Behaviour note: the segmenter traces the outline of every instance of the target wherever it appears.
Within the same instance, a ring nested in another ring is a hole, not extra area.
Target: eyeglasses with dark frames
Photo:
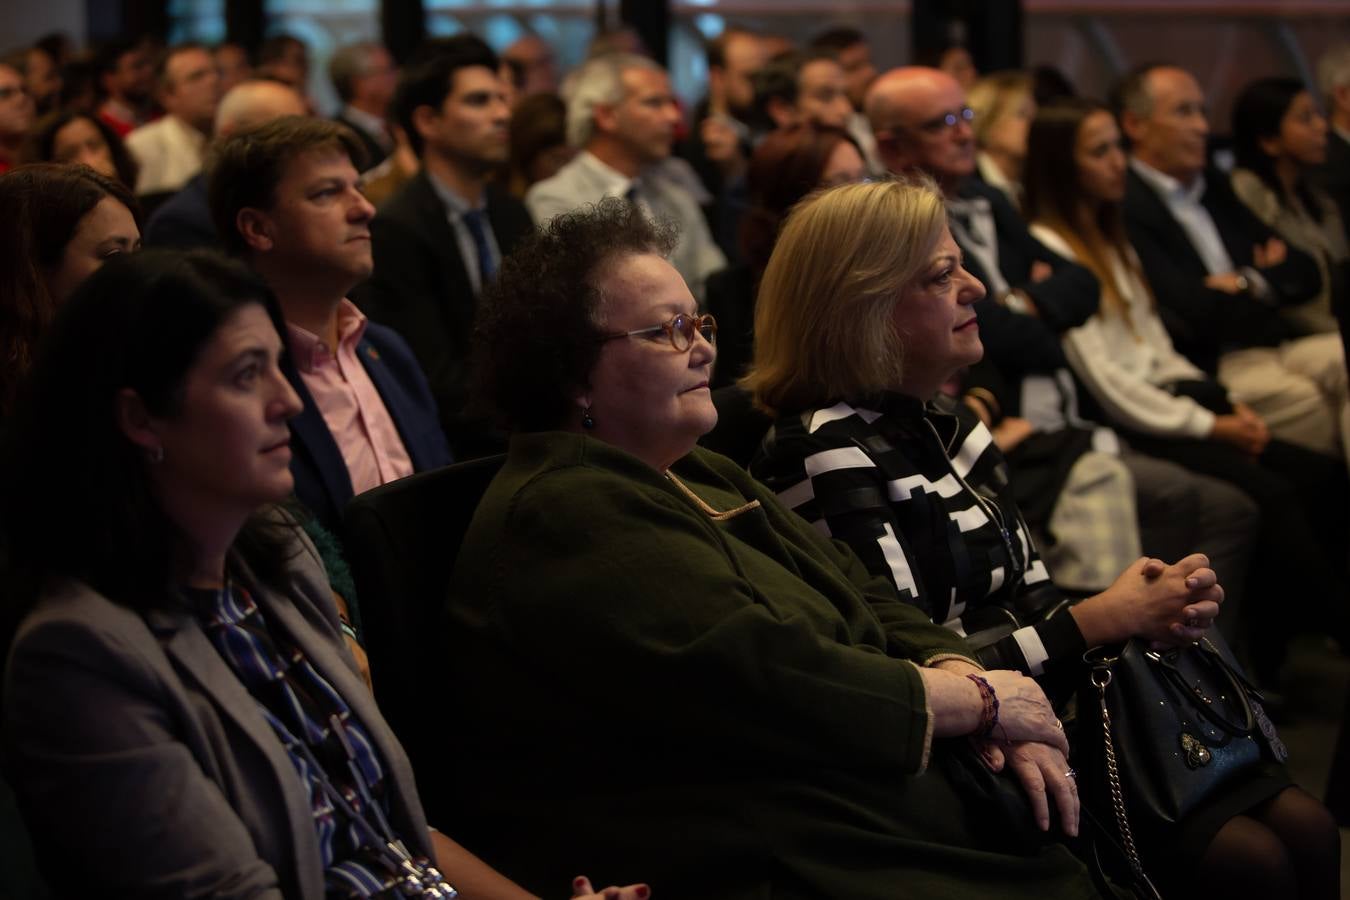
[[[955,128],[959,123],[972,124],[976,115],[975,111],[969,107],[964,107],[958,110],[950,111],[920,123],[914,126],[910,126],[911,130],[916,130],[931,134],[937,134]]]
[[[709,314],[692,316],[681,313],[668,322],[662,324],[640,329],[622,332],[608,333],[601,336],[605,341],[626,337],[650,337],[665,332],[675,350],[679,352],[689,351],[693,344],[695,332],[701,333],[707,342],[714,345],[716,341],[717,326],[715,318]]]

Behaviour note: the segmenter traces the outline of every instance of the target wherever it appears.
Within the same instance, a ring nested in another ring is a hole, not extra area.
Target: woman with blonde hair
[[[1052,582],[1011,495],[1006,461],[974,413],[942,397],[941,387],[961,368],[979,360],[983,353],[974,306],[985,288],[961,266],[961,254],[947,227],[943,203],[934,183],[923,181],[852,185],[821,194],[799,206],[787,220],[762,282],[755,325],[759,339],[754,367],[744,382],[778,419],[751,471],[816,527],[849,545],[872,573],[889,577],[904,599],[964,635],[984,665],[1022,670],[1053,689],[1062,679],[1083,680],[1082,656],[1088,648],[1136,637],[1172,645],[1198,640],[1217,615],[1222,593],[1204,556],[1196,553],[1171,566],[1141,557],[1104,591],[1070,606]],[[1284,769],[1270,765],[1197,813],[1174,835],[1135,835],[1156,859],[1178,856],[1209,879],[1237,869],[1239,859],[1264,859],[1265,864],[1244,869],[1252,884],[1272,888],[1265,896],[1325,896],[1328,871],[1335,886],[1336,832],[1329,815],[1311,796],[1292,786]],[[870,240],[878,232],[897,236],[892,242]]]
[[[1033,91],[1033,78],[1029,73],[1021,71],[1004,71],[981,77],[970,90],[966,101],[975,114],[972,124],[977,147],[977,176],[991,186],[1003,192],[1014,206],[1020,209],[1023,201],[1022,172],[1027,153],[1028,131],[1037,109]]]

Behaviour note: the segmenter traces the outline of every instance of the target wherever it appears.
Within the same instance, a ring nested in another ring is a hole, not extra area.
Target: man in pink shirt
[[[341,124],[293,115],[228,138],[215,149],[208,173],[208,191],[213,217],[226,246],[246,259],[273,289],[286,324],[288,355],[283,366],[304,403],[304,411],[291,422],[297,497],[330,529],[337,527],[342,509],[353,495],[412,473],[450,463],[449,451],[425,377],[404,340],[392,330],[368,321],[346,295],[373,271],[369,226],[375,210],[358,190],[363,150],[358,138]]]

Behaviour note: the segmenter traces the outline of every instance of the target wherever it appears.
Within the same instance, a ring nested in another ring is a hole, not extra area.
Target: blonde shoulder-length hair
[[[812,195],[796,206],[786,219],[759,286],[754,323],[754,362],[740,384],[753,394],[757,406],[773,415],[794,412],[897,386],[901,378],[904,350],[893,324],[894,307],[904,289],[923,273],[947,223],[942,194],[931,177],[924,176],[836,187]]]

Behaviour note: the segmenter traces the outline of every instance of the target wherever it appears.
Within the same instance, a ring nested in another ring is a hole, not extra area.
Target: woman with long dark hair
[[[1350,253],[1341,214],[1332,198],[1307,179],[1308,170],[1326,161],[1328,124],[1315,99],[1302,82],[1294,78],[1274,77],[1251,82],[1239,95],[1233,108],[1232,125],[1236,166],[1231,176],[1234,193],[1286,242],[1313,257],[1322,273],[1323,289],[1313,300],[1282,312],[1307,333],[1336,331],[1338,322],[1345,323],[1350,302]],[[1342,437],[1350,444],[1350,429]]]
[[[38,342],[59,306],[81,281],[114,255],[137,249],[140,244],[140,210],[126,185],[84,166],[26,165],[0,176],[0,292],[0,416],[8,413],[18,387],[30,365]]]
[[[129,188],[135,187],[138,165],[116,132],[97,116],[74,109],[67,108],[49,114],[35,124],[21,153],[21,163],[85,164],[106,177],[116,179]]]
[[[10,569],[3,610],[16,627],[4,676],[3,731],[6,765],[47,880],[60,897],[83,892],[92,884],[107,895],[176,898],[451,897],[448,877],[468,896],[517,900],[526,894],[449,839],[428,830],[405,754],[383,720],[342,638],[337,610],[315,547],[280,503],[292,492],[288,421],[302,406],[279,367],[284,328],[267,287],[247,267],[211,254],[152,251],[113,261],[86,281],[62,310],[45,340],[6,437],[0,481],[0,527]],[[645,887],[607,891],[607,896],[641,900]],[[575,893],[590,894],[589,884],[578,878]]]

